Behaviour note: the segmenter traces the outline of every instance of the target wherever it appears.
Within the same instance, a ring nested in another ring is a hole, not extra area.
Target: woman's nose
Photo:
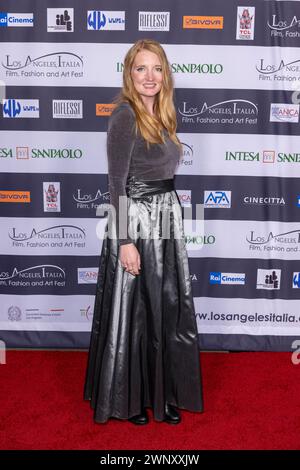
[[[147,79],[152,80],[153,78],[153,72],[151,70],[147,69],[146,75]]]

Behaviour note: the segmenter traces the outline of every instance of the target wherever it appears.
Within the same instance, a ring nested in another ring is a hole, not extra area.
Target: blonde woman
[[[127,420],[135,424],[145,424],[149,422],[147,408],[152,408],[154,421],[178,424],[181,420],[180,408],[197,413],[203,411],[201,376],[196,324],[187,254],[184,237],[181,205],[174,187],[174,175],[181,153],[181,145],[176,135],[176,115],[173,99],[173,82],[170,68],[165,52],[159,43],[150,39],[136,41],[126,54],[123,73],[123,86],[109,120],[107,139],[108,178],[113,217],[109,219],[113,228],[104,236],[101,253],[84,393],[84,397],[94,410],[94,420],[98,423],[105,423],[111,418]]]

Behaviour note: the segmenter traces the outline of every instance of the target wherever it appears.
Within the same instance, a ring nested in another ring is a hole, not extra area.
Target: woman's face
[[[163,78],[162,73],[162,65],[160,60],[158,56],[154,53],[147,50],[143,50],[138,52],[135,58],[131,71],[131,75],[133,82],[135,88],[140,95],[146,99],[153,97],[161,90]]]

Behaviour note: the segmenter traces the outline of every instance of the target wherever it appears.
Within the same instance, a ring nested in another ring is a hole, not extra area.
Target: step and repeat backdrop
[[[179,136],[185,153],[178,163],[175,181],[183,209],[204,205],[204,225],[200,234],[187,225],[185,230],[199,337],[201,349],[238,350],[292,350],[300,335],[300,132],[299,114],[300,92],[300,2],[282,1],[190,0],[186,2],[170,0],[128,0],[0,1],[0,72],[2,100],[0,107],[0,338],[10,347],[88,348],[102,236],[107,219],[96,215],[97,207],[109,202],[106,151],[106,132],[113,99],[121,86],[124,55],[138,38],[155,38],[165,49],[173,72]]]

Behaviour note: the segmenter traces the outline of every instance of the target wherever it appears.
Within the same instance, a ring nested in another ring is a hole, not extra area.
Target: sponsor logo
[[[225,160],[232,161],[230,160],[237,161],[245,161],[250,162],[255,161],[259,161],[260,157],[259,152],[235,151],[226,151],[225,154]]]
[[[270,20],[268,20],[267,24],[270,30],[271,37],[287,38],[286,37],[292,38],[296,37],[299,38],[300,36],[299,27],[300,29],[300,19],[295,15],[291,18],[287,20],[283,19],[279,19],[277,15],[273,13]]]
[[[206,235],[192,236],[194,235],[185,234],[185,241],[188,247],[191,245],[201,246],[206,245],[214,245],[216,241],[216,237],[213,235],[212,234]]]
[[[215,284],[232,285],[245,285],[245,273],[228,273],[214,272],[210,272],[209,275],[209,283],[213,285]]]
[[[223,16],[183,16],[183,29],[223,29]]]
[[[175,62],[170,64],[172,72],[175,74],[189,74],[218,75],[222,74],[224,69],[223,64],[219,63],[177,63]],[[116,68],[117,72],[122,73],[124,69],[124,64],[118,61],[116,64]]]
[[[204,208],[230,208],[231,206],[231,191],[211,190],[209,190],[204,192]]]
[[[300,250],[299,246],[300,242],[300,228],[295,230],[285,231],[285,232],[276,234],[271,231],[265,235],[257,235],[254,231],[250,231],[250,235],[246,237],[246,240],[249,244],[249,249],[256,252],[264,251],[271,252],[271,251],[276,252],[298,253]]]
[[[37,148],[21,147],[16,147],[15,152],[13,148],[0,148],[0,158],[15,158],[18,160],[28,160],[29,158],[36,159],[78,159],[82,158],[83,154],[82,149],[76,148],[73,149],[69,148],[47,148],[49,149],[41,148],[42,149]]]
[[[231,125],[245,124],[252,125],[257,123],[258,107],[250,101],[241,99],[233,99],[215,103],[210,105],[205,102],[201,105],[191,105],[184,101],[178,110],[182,124],[208,123],[213,124],[233,124]]]
[[[238,6],[237,9],[237,16],[236,39],[239,40],[254,40],[254,34],[255,12],[255,7],[242,7]]]
[[[299,289],[300,287],[300,272],[295,272],[293,273],[292,282],[292,288],[296,288]]]
[[[98,272],[98,268],[94,267],[96,268],[78,268],[78,284],[96,284],[97,282]]]
[[[60,190],[60,183],[58,182],[43,182],[43,192],[44,208],[44,212],[59,212],[61,211]]]
[[[0,12],[0,27],[32,27],[34,26],[34,22],[33,13],[10,13]]]
[[[300,163],[300,153],[292,153],[278,152],[278,153],[273,150],[263,150],[260,157],[260,152],[238,151],[225,151],[225,160],[230,161],[250,162],[257,161],[255,162],[270,163],[272,164],[277,163]]]
[[[161,12],[139,11],[138,28],[139,31],[170,31],[170,12]]]
[[[270,122],[285,122],[298,123],[299,121],[299,104],[277,103],[271,103],[270,110]]]
[[[72,52],[55,52],[36,57],[32,57],[31,55],[26,55],[26,57],[20,58],[13,57],[9,54],[5,55],[5,60],[1,62],[4,69],[7,77],[13,76],[19,78],[29,77],[64,78],[74,78],[74,79],[83,77],[83,58]]]
[[[23,228],[20,230],[14,226],[9,230],[8,235],[12,241],[14,247],[31,247],[52,248],[56,247],[67,248],[84,248],[86,235],[84,229],[78,226],[65,224],[61,225],[58,224],[54,226],[48,226],[38,231],[34,226],[31,230],[27,231]]]
[[[270,79],[274,81],[285,82],[295,82],[299,81],[300,71],[300,59],[289,62],[285,62],[282,58],[278,64],[266,63],[265,59],[260,59],[259,65],[255,67],[259,74],[259,80],[263,80],[270,81]]]
[[[87,30],[125,30],[125,11],[87,11]]]
[[[3,99],[3,118],[39,118],[39,100],[13,99]]]
[[[88,307],[83,309],[82,307],[80,310],[80,316],[85,318],[88,322],[92,321],[93,315],[93,311],[90,305]]]
[[[3,202],[14,202],[29,203],[31,202],[30,195],[30,191],[12,191],[0,190],[0,203]]]
[[[193,165],[193,162],[194,150],[192,145],[188,145],[187,143],[181,142],[183,148],[183,152],[182,156],[179,157],[178,163],[179,165],[188,166]]]
[[[285,205],[285,201],[283,197],[278,197],[264,196],[258,197],[260,196],[245,196],[243,199],[243,203],[247,205],[271,206],[283,206]]]
[[[191,190],[179,190],[177,189],[176,191],[179,198],[180,202],[182,206],[191,207]]]
[[[52,100],[53,118],[68,119],[82,119],[83,115],[83,100]]]
[[[110,116],[110,115],[115,107],[117,106],[113,104],[109,104],[97,103],[96,106],[96,115],[99,116]]]
[[[279,269],[268,269],[270,270],[262,269],[258,269],[257,272],[257,280],[256,289],[273,290],[279,290],[280,288],[281,274],[281,270]]]
[[[14,267],[11,272],[5,271],[0,272],[0,285],[8,287],[65,287],[65,271],[61,267],[54,265],[48,265],[43,265],[31,266],[27,268],[19,270],[18,268]]]
[[[264,150],[263,153],[263,163],[274,163],[275,159],[275,151],[269,150]]]
[[[223,71],[223,65],[219,63],[218,64],[206,63],[172,63],[171,65],[171,69],[173,73],[182,73],[187,74],[185,73],[194,74],[196,73],[201,74],[221,74]]]
[[[27,147],[16,147],[16,159],[23,160],[29,159],[29,148]],[[11,151],[11,155],[12,157],[12,153]]]
[[[66,8],[47,8],[47,32],[74,32],[74,9],[72,8],[64,9]]]
[[[109,192],[102,192],[101,189],[98,189],[95,194],[87,193],[83,193],[82,189],[77,189],[75,196],[73,193],[73,200],[77,202],[77,208],[80,209],[96,209],[100,206],[103,201],[107,202],[110,198],[109,197]],[[96,202],[100,200],[100,204]]]
[[[17,306],[10,306],[8,310],[8,320],[11,321],[21,321],[22,319],[22,314],[21,309]]]

